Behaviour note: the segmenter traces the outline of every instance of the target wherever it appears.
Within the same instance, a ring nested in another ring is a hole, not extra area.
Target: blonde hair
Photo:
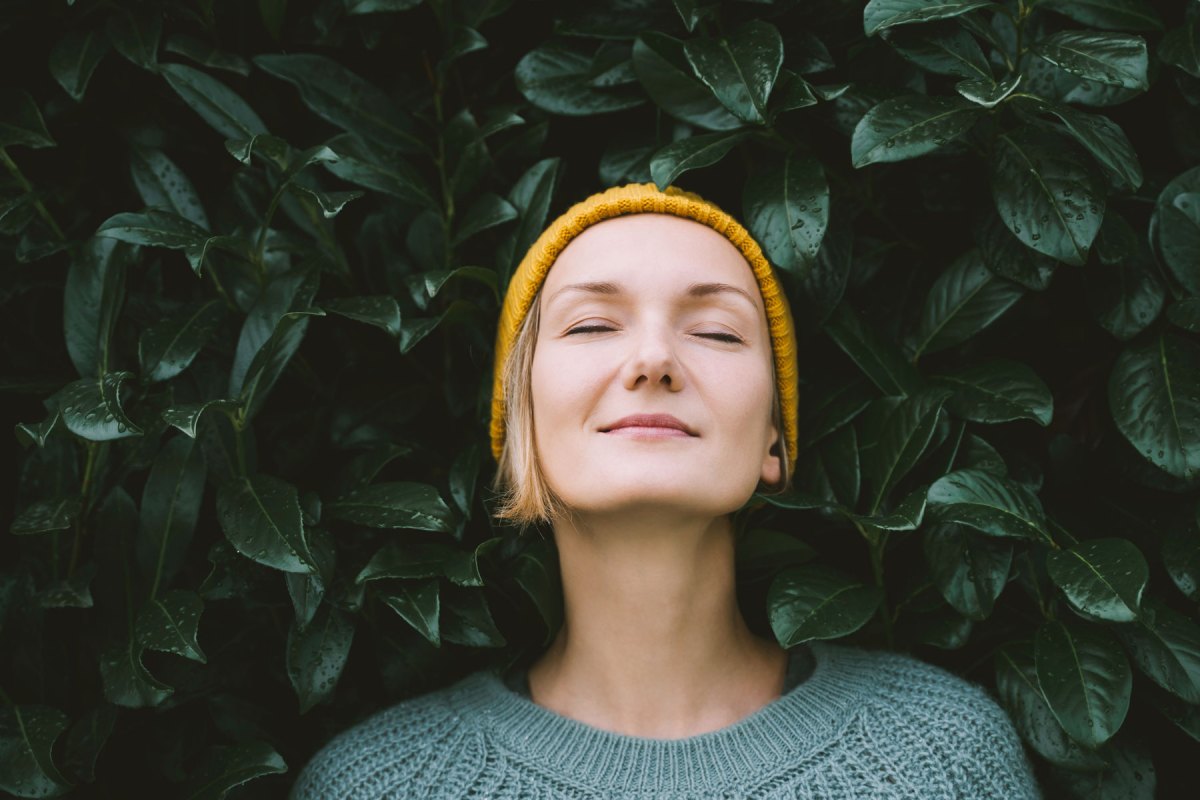
[[[496,518],[518,524],[522,530],[541,524],[549,524],[554,518],[569,518],[573,511],[550,486],[542,471],[535,445],[531,378],[533,359],[539,330],[541,289],[539,287],[503,367],[506,435],[492,489],[498,493],[498,504],[492,513]],[[784,493],[789,489],[792,476],[788,474],[789,460],[779,395],[777,390],[773,392],[772,419],[780,435],[774,447],[781,462],[781,481],[759,494],[770,496]],[[772,383],[776,386],[774,365],[772,362]]]

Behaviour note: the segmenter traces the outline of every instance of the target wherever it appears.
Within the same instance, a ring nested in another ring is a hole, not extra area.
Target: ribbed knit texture
[[[723,729],[676,740],[631,737],[598,729],[538,706],[493,671],[479,671],[444,689],[394,705],[332,739],[305,767],[292,789],[291,800],[402,798],[580,799],[585,798],[780,798],[850,800],[855,798],[940,800],[945,798],[1023,800],[1041,797],[1024,750],[1008,717],[984,689],[938,667],[901,654],[814,641],[812,673],[763,708]]]
[[[506,363],[527,314],[553,263],[574,237],[592,225],[622,215],[642,213],[668,214],[692,220],[707,226],[726,237],[744,256],[755,277],[762,297],[773,349],[774,365],[788,457],[788,475],[794,474],[798,451],[798,390],[797,347],[793,319],[787,298],[759,244],[741,224],[714,204],[695,194],[671,187],[661,191],[652,183],[612,187],[575,204],[546,228],[524,256],[509,282],[498,321],[494,352],[492,409],[490,432],[493,456],[500,461],[506,435],[505,412],[506,407],[505,374]]]

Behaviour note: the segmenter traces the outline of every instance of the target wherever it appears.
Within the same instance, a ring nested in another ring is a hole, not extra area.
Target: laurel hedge
[[[371,712],[481,669],[534,658],[562,622],[561,589],[552,538],[495,524],[487,432],[493,338],[500,300],[516,262],[547,222],[575,201],[608,185],[640,180],[695,190],[740,216],[763,245],[786,285],[798,325],[802,451],[792,493],[752,499],[737,513],[739,601],[751,627],[789,647],[818,638],[910,652],[987,687],[1011,715],[1049,797],[1149,798],[1186,792],[1200,721],[1200,4],[1120,0],[612,1],[571,4],[514,0],[8,0],[0,5],[0,238],[5,392],[14,413],[6,530],[0,537],[0,789],[19,797],[279,797],[323,741]]]

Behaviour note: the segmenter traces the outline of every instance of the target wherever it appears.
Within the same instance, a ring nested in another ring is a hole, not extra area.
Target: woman
[[[697,196],[648,184],[613,188],[574,206],[545,231],[513,275],[497,333],[492,439],[504,501],[497,514],[523,522],[548,521],[553,531],[563,578],[564,622],[551,646],[527,671],[477,672],[449,687],[393,706],[337,737],[309,764],[294,787],[293,798],[475,797],[1038,798],[1029,763],[1006,715],[980,687],[909,656],[822,642],[787,650],[750,632],[739,611],[735,591],[733,514],[756,492],[787,488],[797,447],[795,338],[788,304],[758,246],[738,222]]]

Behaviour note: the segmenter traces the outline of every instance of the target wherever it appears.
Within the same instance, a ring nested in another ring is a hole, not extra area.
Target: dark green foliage
[[[280,797],[318,745],[371,712],[484,667],[532,658],[562,624],[561,587],[554,542],[493,523],[489,437],[492,343],[502,292],[522,255],[552,217],[600,187],[630,181],[679,182],[743,218],[782,273],[799,332],[801,451],[792,493],[753,500],[737,514],[739,598],[750,627],[787,645],[836,638],[912,652],[993,689],[1031,750],[1047,797],[1165,797],[1190,784],[1200,716],[1200,5],[1139,0],[872,0],[868,3],[621,0],[583,4],[465,0],[9,0],[0,9],[0,236],[5,365],[17,475],[0,544],[0,790],[22,797]]]

